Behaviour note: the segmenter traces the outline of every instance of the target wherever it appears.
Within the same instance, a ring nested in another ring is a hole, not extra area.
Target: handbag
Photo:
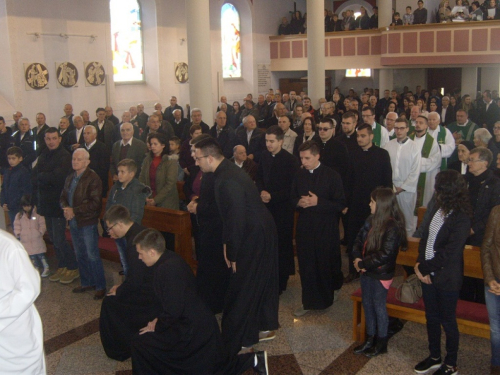
[[[422,291],[421,282],[415,274],[414,274],[410,276],[397,288],[395,296],[398,301],[405,303],[414,304],[418,302],[422,296]]]

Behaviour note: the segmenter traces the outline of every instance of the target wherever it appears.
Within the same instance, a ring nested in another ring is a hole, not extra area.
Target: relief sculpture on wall
[[[105,74],[105,70],[100,62],[92,61],[94,62],[85,62],[84,67],[86,82],[86,86],[98,86],[104,84]]]
[[[45,64],[36,62],[37,63],[30,63],[24,64],[24,67],[26,87],[27,90],[38,90],[46,88],[48,84],[49,80],[49,75],[48,70]]]
[[[78,81],[78,71],[76,67],[73,63],[69,62],[65,62],[61,63],[56,63],[56,75],[58,83],[61,86],[67,88],[75,87]]]

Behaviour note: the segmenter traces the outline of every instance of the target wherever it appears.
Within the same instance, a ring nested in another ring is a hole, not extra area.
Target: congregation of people
[[[458,299],[487,304],[491,330],[491,373],[500,373],[500,287],[500,115],[498,90],[462,95],[459,89],[445,94],[417,86],[414,92],[406,86],[403,91],[366,89],[360,94],[335,88],[333,96],[315,103],[303,92],[275,90],[231,102],[222,95],[212,123],[197,107],[184,111],[173,95],[167,108],[156,102],[153,113],[147,115],[141,103],[116,117],[111,106],[96,109],[94,122],[86,109],[75,115],[71,104],[65,104],[58,126],[47,126],[45,114],[37,113],[35,126],[17,110],[12,127],[0,116],[1,205],[9,217],[15,237],[22,243],[33,266],[20,262],[55,283],[69,284],[80,279],[72,293],[93,292],[96,300],[103,299],[100,320],[101,341],[107,356],[120,362],[132,357],[133,373],[237,374],[252,368],[259,374],[268,374],[266,352],[252,350],[257,343],[275,339],[278,328],[279,296],[287,291],[288,279],[296,273],[295,250],[302,290],[301,299],[293,314],[298,317],[333,306],[344,284],[360,281],[367,328],[367,340],[353,350],[372,358],[387,352],[390,337],[403,328],[401,321],[388,317],[385,307],[387,292],[396,272],[396,257],[410,242],[420,237],[419,256],[414,269],[405,269],[421,280],[426,311],[429,355],[414,367],[417,373],[456,374],[459,335],[455,312]],[[146,206],[188,211],[191,215],[197,276],[174,250],[174,235],[141,226]],[[115,239],[125,280],[119,285],[107,286],[98,244],[102,235]],[[463,277],[463,251],[465,244],[481,247],[484,280]],[[58,262],[55,270],[49,270],[43,233],[47,232]],[[341,246],[345,246],[349,259],[349,272],[343,275]],[[416,209],[428,207],[422,224],[417,228]],[[441,325],[446,333],[446,356],[441,357]],[[178,182],[182,182],[185,201],[179,200]],[[39,280],[30,272],[31,284]],[[220,328],[215,316],[222,313]]]
[[[391,26],[402,26],[424,24],[428,24],[428,12],[432,15],[432,19],[437,23],[479,21],[495,20],[500,19],[500,2],[497,0],[471,1],[465,0],[442,0],[437,9],[429,10],[425,7],[424,1],[418,0],[416,7],[408,6],[405,9],[405,13],[401,14],[392,9],[392,20],[390,25],[380,25],[380,27]],[[376,5],[371,9],[372,13],[371,17],[367,12],[367,9],[362,5],[357,13],[352,9],[347,9],[338,14],[330,10],[325,9],[324,14],[325,32],[331,32],[361,30],[379,29],[378,14],[378,8]],[[281,17],[281,22],[278,28],[278,35],[288,35],[303,34],[307,33],[307,13],[302,14],[300,11],[292,11],[290,22],[287,17]]]

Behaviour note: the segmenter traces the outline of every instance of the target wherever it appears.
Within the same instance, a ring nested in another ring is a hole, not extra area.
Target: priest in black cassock
[[[226,297],[222,322],[222,339],[226,349],[230,355],[245,352],[259,341],[259,333],[276,330],[279,326],[278,319],[279,292],[278,287],[278,244],[276,227],[273,218],[263,203],[255,185],[248,175],[233,163],[223,157],[222,152],[216,141],[212,139],[205,139],[195,144],[195,160],[204,173],[213,172],[215,197],[223,225],[223,236],[224,252],[228,268],[232,269]]]
[[[101,306],[100,323],[100,334],[103,347],[108,357],[121,362],[131,357],[131,341],[133,336],[150,321],[159,315],[160,309],[154,294],[153,285],[154,267],[149,268],[138,258],[134,241],[135,236],[146,228],[132,221],[128,209],[121,205],[115,205],[108,210],[104,217],[110,235],[114,238],[125,238],[127,242],[127,261],[129,269],[126,279],[122,284],[113,286],[108,293]]]
[[[299,168],[298,160],[291,154],[282,148],[284,137],[283,131],[278,125],[274,125],[266,130],[265,137],[267,150],[262,153],[260,161],[256,180],[256,184],[262,199],[273,216],[278,232],[279,262],[279,289],[280,293],[286,290],[289,275],[295,274],[295,268],[293,246],[294,209],[292,205],[290,196],[292,181]]]
[[[353,265],[352,251],[357,234],[370,214],[370,208],[369,206],[371,193],[375,188],[380,187],[392,188],[392,169],[389,155],[387,151],[373,144],[373,130],[370,124],[362,124],[357,129],[357,139],[359,147],[350,154],[351,162],[346,189],[347,195],[348,216],[349,220],[347,238],[347,251],[349,255],[349,274],[344,281],[346,283],[350,282],[359,277]]]
[[[341,267],[341,259],[338,216],[346,205],[343,185],[340,175],[334,170],[320,162],[320,147],[315,141],[307,141],[298,148],[303,168],[296,174],[293,182],[291,196],[293,205],[299,212],[296,230],[296,238],[297,252],[302,288],[302,302],[303,306],[294,312],[294,316],[302,316],[310,310],[319,310],[326,309],[334,303],[334,295],[342,288],[343,278]]]

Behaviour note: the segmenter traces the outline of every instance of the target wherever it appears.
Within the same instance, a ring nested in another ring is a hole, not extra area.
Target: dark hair
[[[314,130],[315,132],[316,127],[316,123],[314,117],[306,117],[302,122],[302,128],[306,120],[310,120],[313,132]]]
[[[375,113],[374,109],[373,108],[368,106],[364,106],[362,110],[362,112],[369,111],[370,111],[371,115],[374,115]]]
[[[206,155],[212,156],[213,157],[218,160],[222,159],[223,158],[223,154],[221,149],[219,145],[216,140],[211,137],[210,137],[203,139],[195,144],[194,143],[195,148],[199,149]]]
[[[0,116],[0,121],[6,122],[5,121],[5,120],[3,116]]]
[[[48,134],[57,133],[58,137],[61,138],[61,135],[58,129],[54,127],[50,127],[45,131],[45,135]]]
[[[175,136],[172,137],[168,140],[171,141],[172,141],[178,145],[182,144],[181,143],[181,139],[179,137]]]
[[[373,134],[373,130],[372,125],[365,123],[364,123],[359,126],[358,125],[357,131],[359,134],[359,131],[364,130],[366,129],[369,135]]]
[[[423,115],[419,115],[418,117],[417,115],[417,118],[421,118],[425,119],[425,123],[428,124],[428,118],[427,117]]]
[[[404,216],[398,204],[396,196],[391,188],[378,188],[371,192],[371,199],[376,202],[376,212],[370,217],[371,223],[371,229],[366,240],[367,242],[366,249],[374,251],[378,250],[382,247],[384,238],[388,231],[389,227],[395,227],[398,233],[403,248],[407,248],[407,237]]]
[[[161,254],[164,253],[166,247],[165,240],[161,232],[155,229],[148,228],[140,232],[134,239],[134,245],[140,245],[142,249],[149,250],[153,249],[154,250]]]
[[[31,206],[31,209],[27,214],[30,219],[33,217],[33,212],[35,207],[32,201],[32,199],[31,195],[27,194],[21,197],[19,204],[20,204],[20,208],[19,212],[20,218],[22,217],[25,212],[24,210],[24,206]]]
[[[101,107],[98,107],[96,110],[96,114],[101,111],[104,111],[105,113],[105,109]]]
[[[7,156],[12,155],[13,155],[19,158],[19,157],[23,157],[23,152],[21,148],[16,146],[13,146],[8,149],[6,154]]]
[[[462,175],[457,171],[449,169],[444,171],[439,172],[435,178],[436,204],[437,207],[443,210],[444,214],[448,214],[452,211],[462,212],[472,217],[472,209],[469,198],[469,194],[466,181]]]
[[[405,123],[406,127],[408,127],[408,124],[406,119],[402,117],[398,117],[395,121],[395,123]]]
[[[234,101],[233,104],[234,107],[234,104],[238,104],[238,112],[241,108],[241,104],[237,101]]]
[[[118,204],[110,207],[105,213],[103,220],[113,225],[117,223],[129,224],[133,222],[130,215],[130,211],[123,205]]]
[[[137,171],[137,166],[136,162],[132,159],[128,158],[124,159],[123,159],[117,164],[117,168],[122,166],[127,168],[128,171],[136,173]]]
[[[334,121],[334,120],[328,117],[320,119],[320,123],[328,123],[333,130],[335,128]]]
[[[284,139],[284,133],[282,129],[277,125],[273,125],[266,130],[265,134],[268,135],[275,135],[277,140],[279,141]]]
[[[298,151],[301,152],[309,150],[310,151],[312,155],[316,155],[320,154],[320,147],[317,142],[310,140],[309,140],[300,145]]]
[[[190,126],[189,131],[190,135],[192,136],[194,132],[198,130],[202,130],[201,126],[195,124]]]
[[[471,150],[470,149],[470,154],[478,154],[479,160],[487,162],[487,166],[489,167],[493,160],[493,153],[488,148],[484,147],[476,147]]]
[[[164,134],[155,132],[156,133],[149,133],[147,137],[147,143],[151,144],[150,143],[152,139],[157,139],[160,144],[165,145],[161,155],[159,156],[167,155],[170,153],[170,149],[168,140]],[[150,152],[151,158],[155,157],[152,150]]]
[[[342,115],[342,119],[353,118],[355,121],[356,119],[356,114],[352,111],[348,111],[346,112]]]
[[[399,12],[395,12],[394,15],[395,16],[396,16],[400,17],[400,13]]]
[[[202,140],[208,138],[213,138],[208,134],[200,134],[199,136],[195,136],[197,137],[191,139],[189,143],[191,144],[189,145],[193,145]]]
[[[411,11],[412,7],[411,6],[407,6],[406,9],[410,9]]]
[[[480,6],[478,1],[474,1],[471,3],[471,7],[472,5],[476,5],[477,8],[481,7]]]

